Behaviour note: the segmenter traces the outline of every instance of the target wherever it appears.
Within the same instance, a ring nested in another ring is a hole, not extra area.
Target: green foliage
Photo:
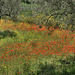
[[[47,16],[54,16],[55,20],[57,20],[61,22],[62,23],[63,21],[66,25],[67,23],[67,26],[72,25],[71,29],[72,27],[74,29],[75,24],[74,21],[74,17],[75,19],[74,14],[74,5],[75,1],[73,0],[35,0],[37,1],[33,1],[37,4],[37,8],[36,6],[34,10],[35,12],[33,15],[33,16],[40,13],[43,14],[45,14]],[[67,28],[65,25],[65,30]],[[70,17],[68,15],[69,13]]]
[[[22,8],[21,4],[21,0],[2,0],[1,2],[5,3],[2,5],[1,6],[1,12],[0,16],[2,17],[3,16],[7,16],[11,17],[11,20],[12,18],[15,22],[17,16],[20,14]]]
[[[3,66],[0,66],[0,73],[2,74],[6,74],[6,68],[3,64]]]
[[[53,16],[49,17],[50,16],[46,16],[42,14],[38,14],[36,17],[28,16],[27,17],[23,15],[18,17],[20,21],[28,23],[33,23],[40,26],[40,27],[45,26],[50,27],[48,28],[53,27],[55,28],[60,27],[60,22],[56,20],[54,20]]]
[[[30,74],[30,65],[28,63],[24,63],[23,68],[23,74],[28,75]]]
[[[17,35],[15,32],[8,30],[4,30],[6,31],[0,32],[0,38],[4,38],[8,36],[11,37],[15,36],[14,37]]]
[[[33,23],[33,18],[29,16],[27,16],[21,15],[23,16],[19,16],[18,19],[22,22],[31,23],[29,24]]]

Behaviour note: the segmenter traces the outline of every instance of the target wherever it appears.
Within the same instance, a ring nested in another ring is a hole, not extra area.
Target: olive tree
[[[74,18],[75,14],[75,0],[35,0],[37,1],[34,0],[34,2],[38,5],[32,10],[36,12],[32,15],[40,13],[47,15],[45,16],[49,16],[47,20],[44,22],[47,23],[49,18],[52,16],[55,16],[53,17],[61,22],[63,22],[67,23],[67,25],[73,24],[72,25],[72,29],[75,25],[75,20],[74,22],[75,16]]]
[[[21,0],[0,0],[0,17],[4,16],[8,16],[14,20],[15,20],[18,15],[19,15],[22,10],[21,4]]]

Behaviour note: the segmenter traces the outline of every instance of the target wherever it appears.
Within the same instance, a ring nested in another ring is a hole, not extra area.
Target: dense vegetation
[[[74,18],[74,3],[75,1],[73,0],[0,0],[0,75],[75,75],[75,32],[74,27],[75,29]]]
[[[52,23],[56,23],[56,27],[54,28],[59,27],[67,29],[70,28],[72,30],[74,30],[75,28],[75,19],[74,21],[75,17],[74,18],[75,14],[74,11],[75,1],[73,0],[12,0],[14,1],[10,0],[2,0],[0,1],[1,5],[0,10],[1,8],[1,13],[0,17],[5,16],[5,15],[10,17],[14,20],[17,20],[17,18],[19,22],[22,18],[23,20],[23,21],[27,22],[41,25],[52,26]],[[52,18],[57,21],[57,22],[50,20],[50,17],[54,17]],[[62,23],[62,27],[61,25]]]

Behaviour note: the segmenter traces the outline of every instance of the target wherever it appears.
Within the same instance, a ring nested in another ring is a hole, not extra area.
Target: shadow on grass
[[[37,75],[75,75],[75,64],[72,64],[74,63],[67,65],[66,63],[65,65],[61,64],[61,66],[58,66],[54,64],[49,64],[48,66],[46,61],[45,65],[41,64],[39,65],[40,69],[40,71],[37,71]],[[56,71],[57,68],[58,71]],[[60,70],[62,71],[59,71]]]
[[[68,58],[64,60],[62,59],[57,61],[57,63],[61,62],[59,63],[62,63],[60,65],[58,64],[56,64],[56,62],[50,64],[49,65],[46,61],[45,64],[41,63],[39,63],[38,68],[39,68],[36,72],[32,72],[30,67],[31,65],[27,63],[24,63],[23,68],[23,75],[75,75],[75,57],[73,57],[75,56],[71,57],[71,59]]]
[[[60,58],[59,62],[64,66],[63,71],[61,75],[75,75],[75,56],[70,56],[68,57],[66,58],[68,59],[62,60]]]
[[[51,64],[52,65],[47,65],[47,62],[45,62],[45,65],[40,63],[39,65],[40,69],[40,71],[37,71],[37,75],[55,75],[55,65]]]
[[[0,30],[0,39],[7,37],[14,37],[18,35],[14,32],[9,30],[6,30],[2,32]]]

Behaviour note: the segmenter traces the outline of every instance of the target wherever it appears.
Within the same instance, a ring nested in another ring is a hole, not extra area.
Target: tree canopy
[[[22,9],[21,8],[21,0],[2,0],[0,1],[1,5],[0,9],[1,13],[0,11],[0,17],[4,16],[8,16],[14,19],[19,15]]]
[[[34,11],[36,12],[46,14],[44,15],[51,17],[49,16],[54,16],[56,20],[57,19],[61,21],[63,21],[69,25],[72,24],[73,27],[75,23],[74,19],[75,19],[74,15],[75,17],[75,1],[73,0],[35,0],[37,1],[33,1],[37,4],[38,4],[37,9],[36,6]],[[49,19],[49,18],[48,17],[48,19]]]

